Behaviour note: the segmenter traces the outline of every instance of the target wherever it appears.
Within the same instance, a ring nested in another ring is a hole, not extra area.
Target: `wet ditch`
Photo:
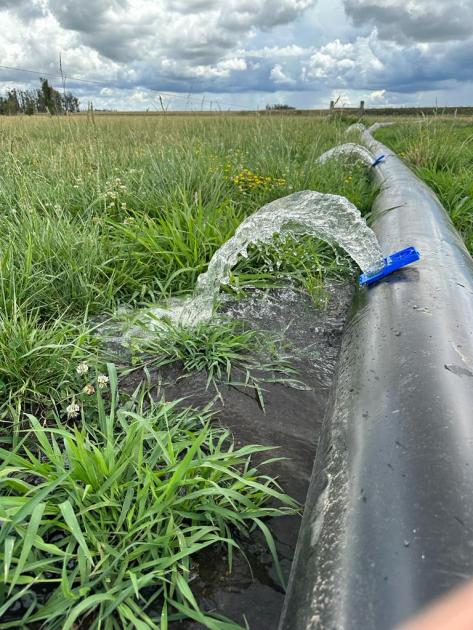
[[[284,457],[283,461],[273,462],[261,469],[263,473],[277,478],[283,489],[303,506],[308,487],[321,427],[337,362],[342,334],[353,292],[351,284],[339,283],[328,286],[326,305],[317,308],[308,296],[289,289],[265,292],[256,290],[248,297],[238,301],[226,299],[221,310],[226,316],[244,321],[257,328],[279,334],[285,346],[289,345],[301,384],[296,388],[280,383],[264,383],[264,412],[253,389],[227,385],[206,388],[206,375],[202,373],[183,376],[182,370],[178,364],[150,371],[150,392],[154,397],[169,400],[182,399],[182,406],[201,408],[213,401],[215,421],[231,431],[237,447],[251,443],[279,447],[275,451],[260,455],[255,462],[274,457]],[[247,623],[252,630],[269,630],[277,626],[285,594],[277,579],[270,553],[260,533],[256,532],[248,539],[238,539],[239,544],[246,557],[239,553],[234,554],[232,573],[228,573],[227,559],[223,549],[214,548],[199,555],[191,585],[197,600],[204,611],[217,613],[243,625]],[[283,572],[287,581],[289,575],[301,519],[296,515],[276,518],[267,522],[275,540]],[[144,376],[137,370],[121,381],[121,389],[132,392]],[[196,630],[202,626],[194,621],[172,623],[174,630]]]

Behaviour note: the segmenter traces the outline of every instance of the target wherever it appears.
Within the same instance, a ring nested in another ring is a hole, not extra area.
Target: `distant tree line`
[[[5,96],[0,96],[0,114],[9,115],[23,114],[30,115],[38,113],[48,113],[55,115],[77,112],[79,111],[79,99],[70,92],[61,93],[52,87],[49,83],[47,79],[41,78],[40,80],[41,88],[34,90],[22,90],[12,89],[8,91]]]
[[[272,105],[268,104],[266,106],[266,110],[293,110],[296,108],[285,104],[276,104]]]

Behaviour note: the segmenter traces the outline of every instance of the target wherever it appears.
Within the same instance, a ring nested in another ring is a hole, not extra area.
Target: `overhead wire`
[[[56,78],[73,82],[95,85],[105,87],[113,87],[116,89],[131,89],[130,87],[120,88],[115,82],[111,81],[88,79],[72,76],[62,73],[57,73],[45,71],[41,71],[25,68],[0,64],[0,69],[27,73],[50,78]],[[203,105],[205,98],[195,97],[174,92],[160,90],[146,87],[148,91],[164,96],[169,99],[186,101],[186,103],[193,102]],[[218,106],[226,106],[233,107],[239,110],[247,110],[251,111],[255,109],[215,98],[209,101],[210,110],[214,104]]]

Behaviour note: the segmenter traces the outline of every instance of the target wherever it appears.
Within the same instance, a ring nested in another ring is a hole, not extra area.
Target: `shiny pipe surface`
[[[473,261],[437,197],[395,154],[365,131],[362,140],[375,156],[384,154],[386,159],[372,170],[381,189],[374,205],[374,229],[386,255],[414,244],[420,251],[422,259],[369,288],[358,289],[343,339],[337,377],[316,458],[279,630],[390,630],[428,603],[473,574]]]

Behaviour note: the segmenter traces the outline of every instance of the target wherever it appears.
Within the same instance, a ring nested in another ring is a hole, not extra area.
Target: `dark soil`
[[[182,405],[200,408],[215,398],[216,420],[232,432],[237,446],[252,443],[280,447],[269,455],[287,458],[264,467],[265,473],[277,478],[284,490],[303,505],[308,486],[321,427],[335,370],[343,328],[352,292],[345,284],[331,287],[327,308],[315,308],[307,297],[285,290],[262,295],[258,294],[236,303],[227,303],[224,309],[228,315],[247,321],[258,328],[284,333],[285,340],[291,343],[300,378],[305,388],[297,389],[276,383],[269,383],[264,386],[265,413],[261,408],[253,390],[224,385],[206,388],[206,374],[184,376],[178,365],[150,373],[155,383],[155,394],[168,400],[185,399]],[[238,541],[247,558],[240,554],[235,554],[232,573],[228,573],[227,560],[222,551],[215,550],[202,553],[197,560],[196,576],[190,585],[203,610],[215,612],[254,630],[274,630],[277,626],[284,599],[284,591],[277,580],[270,554],[260,534],[256,533],[249,540]],[[276,541],[283,572],[288,578],[300,524],[300,516],[273,518],[268,524]],[[203,626],[193,622],[174,622],[172,630],[197,630]],[[133,390],[143,376],[135,372],[121,385]],[[267,452],[260,459],[268,459]]]

